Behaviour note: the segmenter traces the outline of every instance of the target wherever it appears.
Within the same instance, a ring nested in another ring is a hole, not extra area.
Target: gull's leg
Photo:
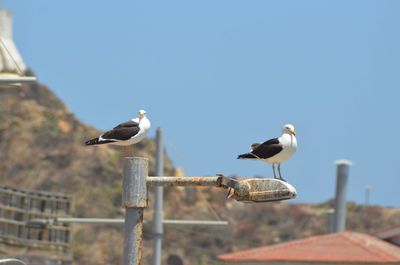
[[[275,168],[274,164],[275,165],[273,162],[272,165],[274,177],[276,180]]]
[[[278,167],[279,179],[283,181],[287,182],[284,178],[283,180],[280,169],[280,164],[278,164]]]

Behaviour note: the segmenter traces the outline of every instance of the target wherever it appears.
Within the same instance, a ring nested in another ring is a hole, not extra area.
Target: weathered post
[[[146,179],[148,175],[148,159],[140,157],[127,157],[124,162],[122,203],[125,208],[125,221],[124,244],[123,265],[141,265],[142,247],[143,221],[143,211],[146,206],[147,208],[147,192]]]

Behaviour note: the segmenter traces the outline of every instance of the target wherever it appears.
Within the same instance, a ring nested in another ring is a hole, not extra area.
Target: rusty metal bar
[[[146,181],[149,186],[161,186],[165,187],[182,186],[211,186],[220,187],[221,185],[221,179],[223,178],[216,176],[184,176],[186,177],[163,176],[161,177],[155,176],[153,177],[148,177]]]
[[[142,247],[143,223],[143,211],[146,206],[147,208],[147,195],[146,178],[148,174],[148,159],[140,157],[130,157],[125,159],[124,163],[123,182],[123,189],[122,202],[125,209],[125,221],[124,244],[123,265],[141,265]]]

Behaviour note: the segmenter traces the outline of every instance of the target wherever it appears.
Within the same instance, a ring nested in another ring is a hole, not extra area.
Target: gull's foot
[[[233,189],[229,187],[228,190],[228,192],[226,196],[227,199],[231,198],[234,194],[234,190]]]
[[[288,183],[288,181],[281,177],[279,179],[287,183]]]

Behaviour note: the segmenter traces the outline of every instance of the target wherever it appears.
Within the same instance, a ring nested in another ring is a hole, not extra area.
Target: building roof
[[[300,262],[353,263],[357,264],[374,263],[388,264],[389,263],[400,263],[400,248],[386,242],[370,235],[346,231],[338,233],[311,237],[294,241],[256,248],[225,254],[218,256],[219,260],[227,262]]]
[[[383,240],[391,243],[400,246],[400,225],[393,227],[379,232],[375,234],[375,236]]]

